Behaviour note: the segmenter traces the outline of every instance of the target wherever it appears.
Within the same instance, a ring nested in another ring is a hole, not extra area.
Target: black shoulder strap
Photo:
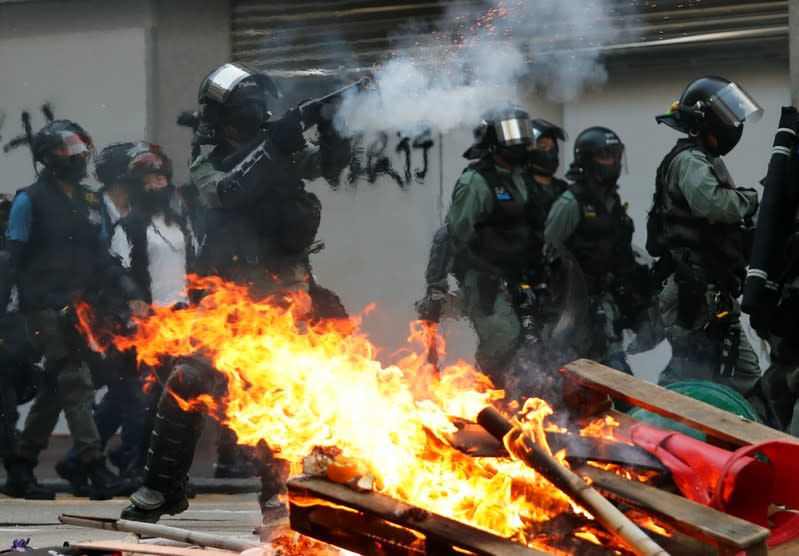
[[[662,206],[665,192],[666,181],[665,183],[666,174],[673,160],[681,153],[694,148],[698,149],[701,148],[689,139],[680,139],[672,149],[663,159],[657,169],[656,174],[655,192],[653,196],[653,208]]]
[[[127,216],[121,219],[118,224],[125,233],[131,246],[130,265],[130,273],[133,279],[136,283],[145,293],[145,301],[151,303],[151,288],[149,270],[149,258],[147,252],[147,229],[148,223],[147,219],[134,208],[129,212]]]
[[[480,174],[494,193],[496,193],[497,188],[501,185],[502,179],[496,169],[494,162],[489,159],[484,157],[470,164],[467,168],[475,171]]]

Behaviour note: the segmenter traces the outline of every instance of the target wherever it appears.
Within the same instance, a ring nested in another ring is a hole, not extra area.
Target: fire
[[[253,301],[245,288],[213,278],[191,277],[192,287],[208,292],[199,305],[177,311],[155,307],[151,316],[138,321],[133,335],[114,339],[118,349],[136,348],[140,364],[155,365],[164,357],[203,356],[228,378],[228,396],[217,403],[208,396],[183,401],[187,408],[201,404],[236,433],[240,443],[254,445],[264,440],[298,473],[301,460],[317,446],[333,446],[374,478],[376,490],[430,511],[533,545],[538,541],[525,538],[525,527],[574,508],[569,498],[528,467],[509,459],[468,457],[450,446],[446,438],[457,430],[450,417],[472,420],[485,405],[501,403],[504,393],[494,388],[489,378],[462,362],[435,371],[423,354],[430,343],[429,330],[415,322],[409,341],[419,349],[409,350],[395,366],[379,363],[376,348],[353,323],[325,322],[310,324],[304,320],[311,303],[304,293]],[[543,423],[553,410],[541,400],[527,400],[520,424],[540,442],[546,442]]]

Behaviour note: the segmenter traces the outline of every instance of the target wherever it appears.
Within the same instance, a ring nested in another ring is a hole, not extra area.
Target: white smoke
[[[392,129],[411,134],[430,127],[443,132],[479,121],[480,115],[493,105],[510,102],[521,104],[522,92],[534,91],[556,101],[573,101],[587,88],[598,87],[605,83],[608,74],[600,60],[600,47],[618,41],[624,32],[622,20],[612,17],[612,0],[491,0],[476,8],[472,2],[456,2],[447,11],[443,20],[436,23],[436,30],[411,46],[398,43],[395,54],[373,71],[378,88],[345,98],[338,113],[337,124],[341,132],[370,134],[381,130]]]

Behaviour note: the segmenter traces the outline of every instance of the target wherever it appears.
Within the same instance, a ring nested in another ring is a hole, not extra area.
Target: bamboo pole
[[[492,407],[487,407],[481,411],[477,418],[478,423],[496,438],[504,443],[509,452],[540,473],[555,486],[592,514],[596,520],[628,547],[640,556],[668,556],[668,553],[657,544],[608,500],[576,474],[561,464],[520,429],[514,426]]]
[[[119,519],[96,518],[87,516],[80,516],[64,514],[59,516],[59,521],[64,524],[83,527],[133,533],[139,535],[147,535],[217,549],[232,551],[239,553],[249,549],[264,547],[259,542],[202,532],[198,532],[170,526]]]

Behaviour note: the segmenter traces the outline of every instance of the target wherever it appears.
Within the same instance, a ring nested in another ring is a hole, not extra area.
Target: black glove
[[[443,298],[445,294],[439,290],[429,289],[425,297],[415,303],[415,307],[419,319],[432,323],[439,323],[443,307]]]
[[[300,111],[296,108],[292,108],[280,119],[270,124],[269,128],[272,141],[277,149],[286,154],[292,154],[304,149],[306,145],[305,139],[303,135],[302,118]]]

